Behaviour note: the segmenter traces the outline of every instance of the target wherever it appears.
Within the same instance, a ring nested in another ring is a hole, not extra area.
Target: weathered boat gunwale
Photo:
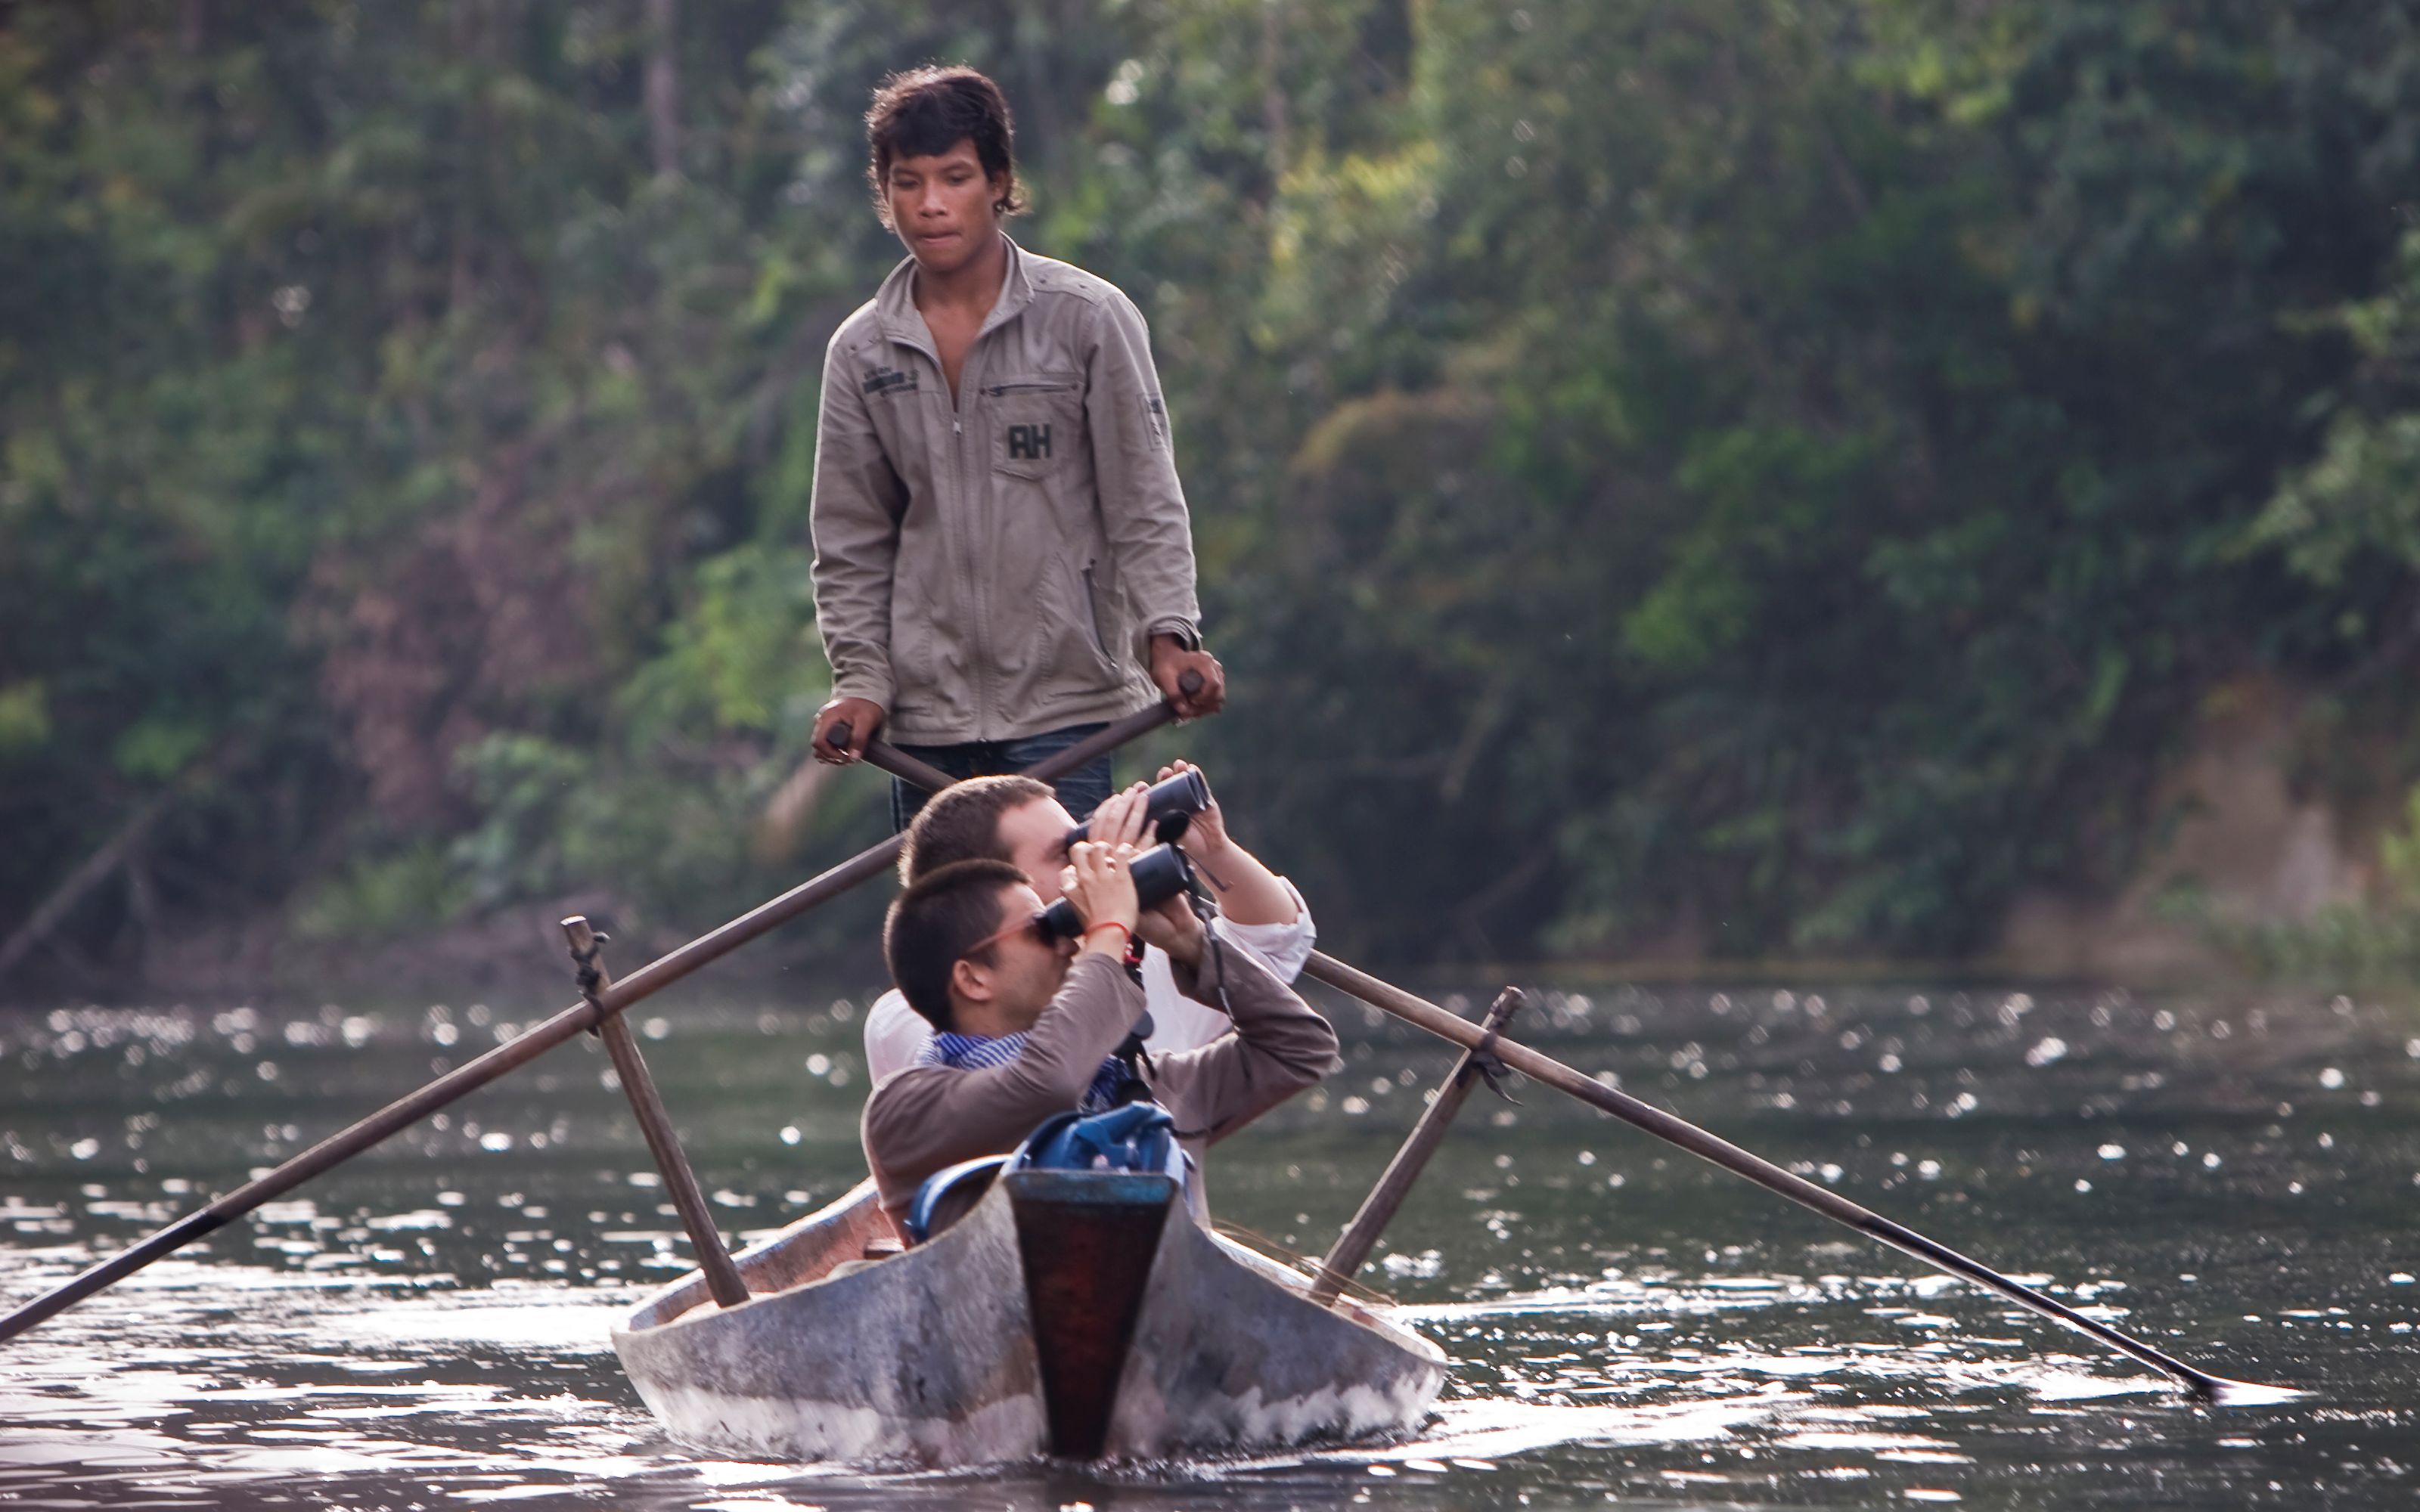
[[[1022,1287],[965,1286],[964,1275],[1015,1273],[1016,1248],[1005,1209],[976,1212],[931,1242],[843,1275],[829,1273],[862,1249],[861,1233],[891,1231],[869,1182],[747,1253],[743,1273],[798,1278],[728,1310],[711,1305],[695,1273],[671,1284],[613,1332],[613,1343],[639,1394],[675,1439],[717,1451],[815,1460],[939,1465],[1029,1458],[1042,1440],[1042,1406]]]
[[[711,1305],[695,1273],[675,1281],[634,1311],[612,1340],[640,1393],[675,1438],[709,1449],[808,1459],[946,1466],[1037,1458],[1050,1452],[1051,1436],[1027,1285],[999,1282],[1023,1273],[1013,1197],[1016,1189],[1088,1180],[1086,1173],[1027,1172],[1002,1180],[958,1223],[925,1245],[837,1277],[828,1273],[889,1225],[864,1185],[734,1258],[753,1285],[788,1281],[729,1310]],[[1113,1459],[1144,1460],[1383,1436],[1413,1427],[1443,1383],[1447,1358],[1435,1345],[1359,1305],[1310,1301],[1310,1278],[1189,1221],[1163,1222],[1099,1453]]]
[[[825,1278],[831,1267],[862,1252],[868,1240],[892,1233],[888,1218],[881,1211],[875,1182],[868,1177],[827,1205],[789,1224],[761,1242],[735,1253],[731,1258],[751,1294],[741,1307]],[[711,1300],[702,1273],[690,1272],[666,1285],[631,1315],[627,1327],[635,1332],[678,1323]]]

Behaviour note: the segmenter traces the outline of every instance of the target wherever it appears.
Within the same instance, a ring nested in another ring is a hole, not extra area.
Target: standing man
[[[876,732],[956,778],[1016,771],[1070,746],[1111,719],[1166,697],[1186,718],[1215,713],[1224,702],[1223,671],[1201,646],[1188,517],[1173,461],[1168,419],[1140,313],[1118,288],[1074,267],[1022,251],[1001,231],[1001,218],[1022,208],[1008,107],[996,85],[970,68],[924,68],[891,78],[866,116],[876,212],[910,255],[832,337],[825,365],[812,507],[817,622],[834,673],[834,697],[818,712],[813,749],[826,763],[856,762]],[[1084,814],[1110,793],[1106,755],[1057,784],[1067,809]],[[904,828],[925,795],[894,782],[893,824]]]

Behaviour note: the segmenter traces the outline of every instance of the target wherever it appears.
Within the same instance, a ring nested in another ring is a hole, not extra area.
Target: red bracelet
[[[1083,931],[1082,937],[1088,942],[1091,934],[1103,929],[1113,928],[1120,930],[1129,945],[1133,937],[1133,930],[1120,922],[1113,920],[1104,920],[1089,927]]]

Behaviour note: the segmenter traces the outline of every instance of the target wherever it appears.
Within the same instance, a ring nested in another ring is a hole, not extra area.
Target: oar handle
[[[868,742],[864,756],[867,763],[903,781],[929,792],[935,792],[951,785],[955,779],[941,770],[902,750],[877,736]]]
[[[869,740],[863,756],[866,763],[913,786],[936,793],[958,779],[877,736]],[[1046,780],[1088,763],[1097,754],[1125,742],[1105,743],[1105,738],[1117,727],[1113,725],[1049,761],[1031,768],[1024,775]],[[1181,689],[1189,696],[1200,691],[1203,682],[1199,672],[1188,669],[1179,679]],[[1164,702],[1144,713],[1161,715],[1160,723],[1174,717],[1172,706]],[[834,744],[845,747],[848,744],[849,726],[845,722],[834,727]],[[1067,763],[1050,770],[1056,762]]]
[[[870,739],[864,756],[870,764],[934,792],[956,779],[901,752],[877,736]],[[827,733],[830,746],[844,751],[853,744],[853,723],[845,720],[835,723]],[[1187,698],[1198,694],[1204,684],[1200,671],[1188,669],[1179,676],[1179,688]],[[1154,718],[1147,729],[1174,717],[1172,707],[1163,702],[1156,709],[1143,711],[1147,715],[1165,711],[1166,718]],[[910,776],[895,768],[902,764],[911,764],[927,776]],[[1041,779],[1046,761],[1025,774]],[[1074,764],[1079,765],[1099,752],[1093,750]],[[1049,773],[1054,777],[1072,767]]]

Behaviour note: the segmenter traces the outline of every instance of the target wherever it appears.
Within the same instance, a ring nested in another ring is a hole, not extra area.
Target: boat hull
[[[713,1307],[696,1276],[677,1282],[638,1310],[613,1341],[641,1396],[675,1439],[713,1452],[783,1458],[952,1467],[1041,1458],[1154,1459],[1394,1435],[1418,1425],[1443,1382],[1447,1361],[1433,1344],[1357,1305],[1311,1304],[1300,1276],[1190,1222],[1165,1178],[1031,1170],[1003,1177],[964,1218],[929,1242],[874,1265],[831,1272],[887,1229],[869,1183],[737,1259],[755,1296],[734,1309]]]

